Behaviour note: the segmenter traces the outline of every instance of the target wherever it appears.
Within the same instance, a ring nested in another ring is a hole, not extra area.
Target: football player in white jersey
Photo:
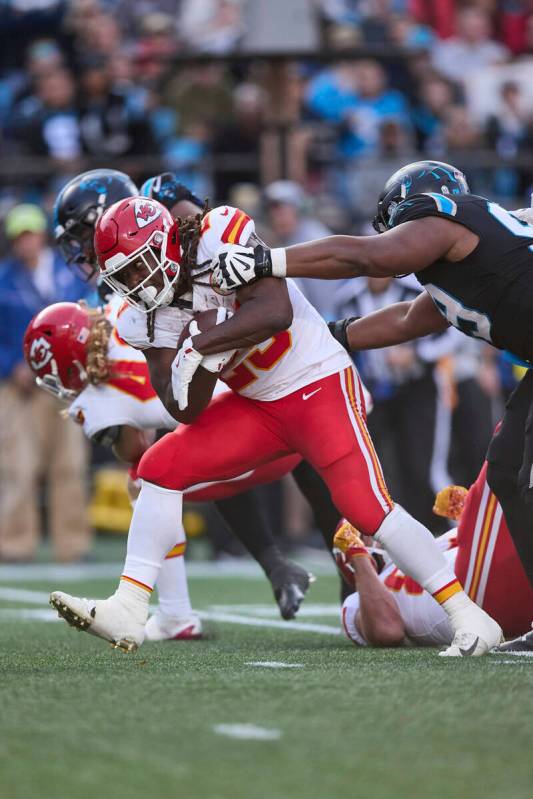
[[[447,654],[458,656],[466,641],[471,655],[483,654],[501,638],[500,626],[468,599],[429,532],[390,499],[366,426],[364,400],[360,380],[345,352],[330,334],[325,323],[292,284],[269,279],[224,296],[210,287],[211,261],[218,248],[226,243],[247,243],[255,237],[253,221],[240,210],[224,206],[187,221],[174,220],[163,205],[137,196],[115,204],[102,215],[96,226],[95,246],[104,280],[132,306],[118,320],[119,335],[145,351],[153,384],[173,418],[189,423],[156,443],[143,457],[138,470],[143,482],[131,524],[125,568],[117,592],[106,601],[84,600],[59,592],[52,592],[51,603],[73,625],[104,638],[129,652],[142,643],[149,601],[169,542],[172,522],[181,515],[183,492],[207,480],[230,477],[294,451],[304,456],[323,477],[339,510],[364,533],[375,536],[399,565],[427,588],[448,614],[456,636]],[[193,318],[194,312],[219,308],[227,310],[226,319],[207,329]],[[206,408],[218,373],[235,392],[221,395]],[[212,441],[207,453],[200,447]]]
[[[514,636],[524,628],[533,614],[533,592],[511,539],[501,507],[487,484],[487,462],[469,491],[453,485],[438,493],[434,509],[435,513],[459,522],[458,527],[437,539],[448,562],[472,599],[498,621],[506,637]],[[453,637],[453,631],[443,610],[417,582],[406,576],[390,561],[378,574],[376,562],[355,529],[345,522],[337,528],[334,543],[356,591],[345,599],[342,610],[342,623],[346,636],[358,645],[383,646],[425,646],[448,645]]]
[[[89,280],[97,274],[97,266],[93,241],[95,224],[107,207],[120,199],[137,193],[136,187],[128,176],[116,170],[98,169],[80,174],[67,183],[58,195],[54,208],[54,232],[57,243],[67,262]],[[308,572],[284,556],[277,544],[261,509],[257,494],[253,490],[243,491],[231,497],[219,487],[216,496],[216,507],[226,523],[246,549],[259,563],[270,581],[282,618],[289,619],[294,617],[309,585]],[[328,545],[331,550],[332,534],[338,515],[330,500],[324,485],[305,463],[300,464],[294,476],[313,508]],[[201,211],[202,202],[168,172],[148,180],[141,190],[156,195],[174,214],[189,215]],[[102,429],[98,434],[111,444],[110,435],[118,431]],[[100,284],[100,293],[107,300],[112,294],[108,286]],[[122,425],[120,432],[123,445],[127,429]],[[105,404],[100,404],[100,415],[105,412]],[[144,361],[144,357],[137,352],[137,357]]]
[[[128,463],[133,477],[140,458],[153,441],[156,430],[174,430],[178,423],[165,409],[150,383],[147,365],[143,355],[120,339],[114,326],[117,311],[123,302],[116,297],[103,309],[90,309],[78,303],[58,303],[47,307],[30,322],[24,338],[24,349],[26,361],[36,376],[38,385],[69,405],[67,411],[69,417],[82,426],[87,438],[112,448],[117,458]],[[201,621],[191,608],[183,559],[186,543],[179,543],[167,554],[158,580],[159,610],[147,621],[146,640],[189,640],[201,637]],[[289,456],[233,480],[213,483],[187,495],[189,501],[212,501],[234,496],[255,486],[278,479],[291,471],[299,460],[297,456]],[[134,489],[132,499],[137,495],[138,489]],[[227,390],[221,383],[220,390]]]

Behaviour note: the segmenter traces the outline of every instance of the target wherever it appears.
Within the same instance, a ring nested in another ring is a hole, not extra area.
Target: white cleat
[[[462,626],[456,630],[452,643],[447,649],[438,653],[440,657],[477,657],[485,655],[495,646],[504,640],[502,629],[496,621],[480,608],[473,604],[466,617],[462,621]]]
[[[159,611],[158,611],[148,619],[145,628],[145,640],[150,641],[177,640],[177,641],[192,640],[198,640],[202,638],[202,626],[200,618],[193,613],[185,617],[178,618],[169,616]]]
[[[50,603],[67,623],[80,631],[84,631],[109,641],[113,647],[128,653],[134,653],[144,640],[144,630],[146,622],[146,612],[138,608],[133,608],[122,601],[115,595],[105,600],[93,600],[75,597],[60,591],[50,593]]]

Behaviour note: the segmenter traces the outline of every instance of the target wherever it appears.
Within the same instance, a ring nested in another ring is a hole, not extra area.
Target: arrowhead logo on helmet
[[[85,305],[77,303],[64,302],[51,305],[39,312],[30,322],[25,332],[23,343],[24,358],[34,373],[38,385],[60,399],[70,401],[85,387],[88,378],[86,370],[88,341],[91,327],[90,313]]]
[[[161,215],[162,209],[155,206],[155,204],[150,202],[145,199],[137,199],[134,204],[134,212],[137,225],[140,229],[153,222]]]
[[[49,363],[53,356],[52,348],[46,338],[40,336],[32,341],[29,353],[29,364],[33,370],[40,370]]]

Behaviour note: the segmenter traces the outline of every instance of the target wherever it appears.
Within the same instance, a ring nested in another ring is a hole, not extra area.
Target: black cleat
[[[519,654],[527,654],[533,656],[533,629],[521,636],[494,647],[491,651],[494,653]]]
[[[269,576],[276,601],[279,607],[282,618],[286,620],[293,619],[296,615],[308,589],[311,582],[315,580],[314,576],[305,569],[290,561],[286,561],[281,563],[273,569]]]

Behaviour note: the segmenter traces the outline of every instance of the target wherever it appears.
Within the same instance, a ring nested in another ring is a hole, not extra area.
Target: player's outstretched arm
[[[380,580],[370,559],[362,558],[354,558],[353,563],[360,603],[356,622],[362,634],[370,646],[381,647],[397,647],[402,645],[405,637],[405,626],[397,604],[392,594]]]
[[[292,323],[293,311],[285,281],[268,279],[240,289],[238,295],[239,307],[230,319],[192,338],[194,348],[203,355],[208,355],[235,349],[245,349],[262,342],[290,327]]]
[[[345,520],[338,527],[333,540],[333,547],[340,551],[353,570],[356,588],[359,595],[359,607],[354,622],[370,646],[394,647],[402,645],[405,635],[404,623],[397,604],[391,593],[378,577],[374,562],[359,533],[350,523]]]
[[[230,290],[267,276],[282,277],[304,277],[334,279],[364,276],[386,277],[420,271],[439,259],[449,257],[454,260],[454,251],[465,230],[456,224],[437,217],[426,217],[404,223],[380,235],[356,237],[346,236],[334,236],[285,248],[269,249],[261,245],[255,247],[229,246],[220,250],[215,258],[213,279],[218,286]]]
[[[423,292],[414,301],[396,303],[354,321],[347,327],[346,334],[348,349],[352,351],[385,347],[403,343],[429,334],[442,332],[450,325],[439,312],[430,296],[427,292]]]

